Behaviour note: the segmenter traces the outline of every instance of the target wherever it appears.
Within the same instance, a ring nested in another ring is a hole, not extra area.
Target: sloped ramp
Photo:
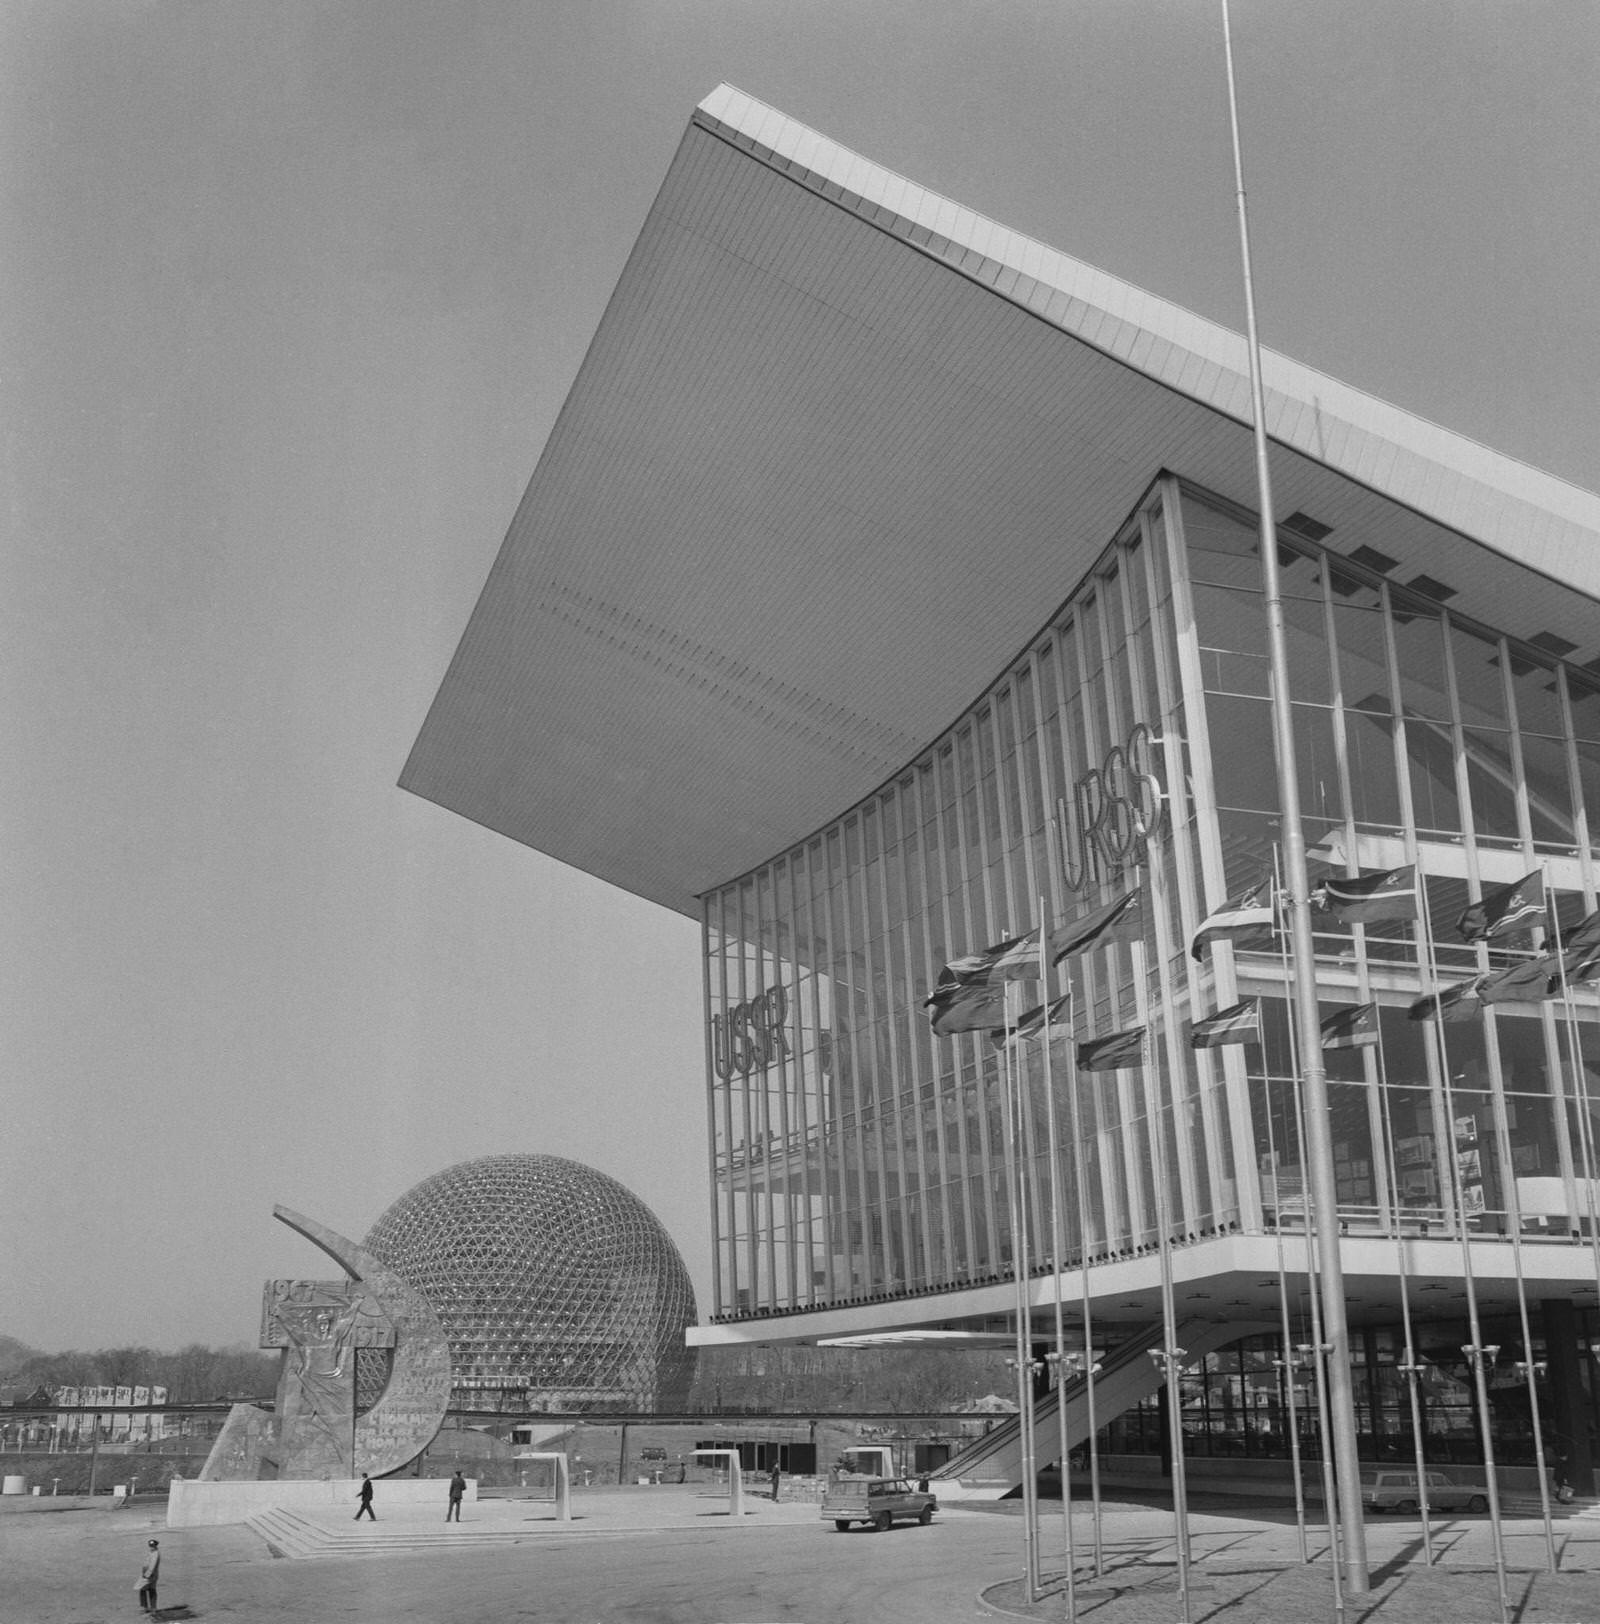
[[[1014,1416],[995,1427],[930,1475],[930,1483],[942,1501],[1001,1498],[1022,1484],[1021,1419]],[[1117,1346],[1095,1377],[1095,1413],[1099,1427],[1161,1389],[1165,1377],[1148,1351],[1163,1344],[1160,1322],[1138,1328]],[[1088,1442],[1088,1378],[1080,1377],[1035,1402],[1033,1435],[1036,1467],[1056,1463],[1061,1452],[1056,1405],[1065,1392],[1068,1450]],[[1220,1321],[1193,1319],[1179,1323],[1176,1340],[1191,1362],[1247,1336],[1275,1331],[1277,1324],[1265,1321]]]

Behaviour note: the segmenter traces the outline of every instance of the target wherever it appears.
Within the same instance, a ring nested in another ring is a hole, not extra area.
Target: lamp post
[[[1179,1376],[1187,1350],[1170,1343],[1166,1347],[1147,1349],[1149,1357],[1163,1374],[1167,1392],[1174,1493],[1177,1568],[1182,1624],[1190,1624],[1189,1559],[1184,1470],[1184,1446]],[[1167,1335],[1171,1335],[1171,1314],[1166,1317]]]
[[[1071,1351],[1047,1354],[1046,1359],[1058,1368],[1056,1377],[1058,1412],[1065,1418],[1065,1385],[1070,1380],[1085,1379],[1087,1406],[1087,1425],[1092,1428],[1094,1420],[1093,1394],[1094,1380],[1101,1368],[1101,1362],[1092,1359],[1091,1353]],[[1075,1581],[1073,1572],[1075,1557],[1071,1526],[1070,1476],[1070,1451],[1064,1448],[1061,1466],[1067,1522],[1067,1547],[1069,1570],[1068,1594],[1069,1618],[1075,1602]],[[1093,1543],[1098,1571],[1098,1555],[1101,1545],[1101,1510],[1098,1493],[1092,1494],[1092,1517]]]
[[[1431,1566],[1433,1557],[1426,1475],[1425,1442],[1423,1430],[1424,1418],[1421,1400],[1420,1384],[1425,1367],[1413,1357],[1409,1357],[1395,1367],[1407,1382],[1412,1425],[1425,1564]]]

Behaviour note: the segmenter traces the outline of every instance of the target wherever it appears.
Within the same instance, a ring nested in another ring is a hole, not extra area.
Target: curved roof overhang
[[[934,196],[724,85],[697,109],[615,290],[401,778],[404,788],[625,889],[697,918],[699,894],[779,853],[871,792],[952,722],[1052,615],[1164,468],[1255,509],[1245,342],[1237,335]],[[1264,359],[1276,513],[1310,515],[1340,553],[1366,545],[1397,561],[1392,579],[1427,577],[1452,589],[1451,606],[1518,637],[1560,639],[1578,662],[1600,656],[1600,499],[1268,352]]]

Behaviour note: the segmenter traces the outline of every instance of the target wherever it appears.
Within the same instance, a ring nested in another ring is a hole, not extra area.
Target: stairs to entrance
[[[513,1545],[540,1537],[537,1533],[522,1527],[476,1527],[470,1524],[441,1523],[431,1529],[412,1525],[388,1529],[374,1522],[351,1523],[346,1528],[332,1527],[287,1508],[276,1506],[249,1518],[246,1525],[259,1535],[277,1555],[294,1558],[388,1554],[406,1551],[477,1548]]]

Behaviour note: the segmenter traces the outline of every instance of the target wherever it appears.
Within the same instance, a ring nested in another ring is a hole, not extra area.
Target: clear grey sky
[[[269,1215],[282,1200],[358,1238],[399,1193],[452,1161],[505,1150],[561,1153],[616,1175],[656,1210],[675,1237],[710,1308],[697,929],[397,790],[396,777],[694,103],[722,79],[962,203],[1217,320],[1243,327],[1217,0],[772,0],[97,0],[10,0],[0,11],[0,329],[5,493],[1,658],[0,1331],[46,1347],[254,1340],[262,1279],[330,1267]],[[1262,339],[1271,347],[1591,489],[1599,488],[1600,14],[1590,0],[1234,0]]]

